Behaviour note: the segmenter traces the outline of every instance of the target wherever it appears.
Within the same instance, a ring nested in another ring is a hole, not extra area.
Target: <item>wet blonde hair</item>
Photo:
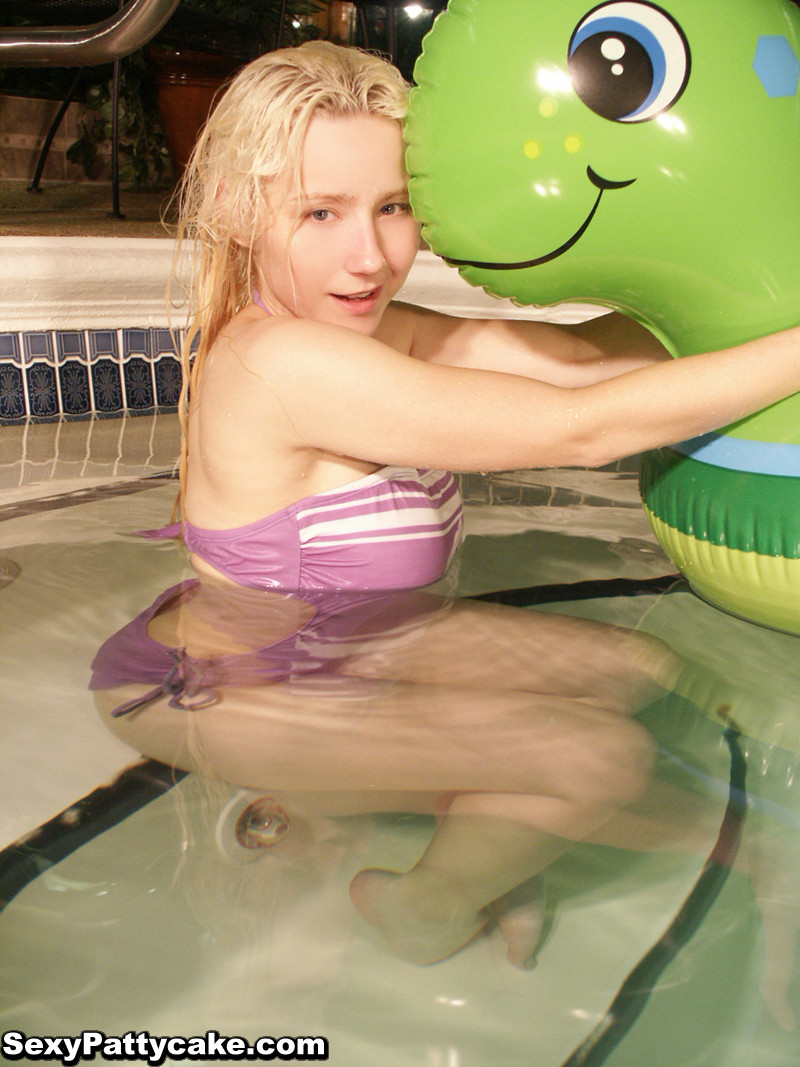
[[[188,294],[188,325],[182,349],[185,382],[179,409],[185,424],[188,394],[199,373],[205,356],[224,326],[253,298],[255,283],[252,244],[269,222],[269,190],[281,190],[288,179],[299,178],[304,140],[311,120],[320,114],[331,117],[377,116],[401,123],[405,119],[409,87],[395,67],[381,57],[353,48],[317,41],[263,55],[243,68],[225,90],[200,136],[184,174],[179,193],[178,255],[190,243],[193,251]],[[271,293],[260,293],[272,310],[282,311]],[[197,349],[190,371],[191,348]]]

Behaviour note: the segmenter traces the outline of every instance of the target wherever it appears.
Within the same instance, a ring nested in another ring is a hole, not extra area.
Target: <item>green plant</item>
[[[154,71],[145,48],[123,59],[120,64],[118,134],[120,181],[141,186],[159,185],[171,177],[170,162],[157,104],[157,89]],[[80,136],[67,149],[67,158],[81,165],[89,177],[97,176],[100,147],[111,142],[113,115],[112,77],[113,64],[85,70],[85,107]],[[183,0],[182,9],[221,17],[241,23],[245,29],[243,36],[260,38],[266,51],[275,47],[282,0]],[[319,29],[307,20],[321,8],[315,0],[287,0],[281,44],[294,44],[319,34]],[[169,25],[149,43],[155,46],[176,47],[175,31]],[[192,40],[186,40],[183,47],[198,47]]]
[[[158,185],[170,175],[170,164],[166,143],[158,113],[155,82],[149,65],[143,53],[138,51],[121,62],[118,116],[118,136],[120,181],[141,186]],[[67,159],[81,165],[88,177],[96,177],[99,169],[99,147],[111,143],[113,123],[112,66],[93,68],[91,81],[85,92],[85,103],[80,136],[67,149]]]

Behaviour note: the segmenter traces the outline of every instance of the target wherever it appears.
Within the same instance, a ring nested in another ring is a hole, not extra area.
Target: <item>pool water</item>
[[[659,692],[637,715],[657,745],[654,776],[677,802],[621,829],[615,843],[573,843],[546,872],[546,936],[529,971],[510,965],[501,931],[493,926],[443,961],[420,967],[400,959],[350,901],[349,883],[364,868],[409,870],[436,832],[436,819],[413,804],[384,811],[347,811],[345,781],[330,806],[307,787],[278,790],[277,819],[258,848],[245,848],[236,833],[239,815],[271,793],[172,769],[140,756],[104,727],[88,689],[89,665],[102,642],[190,571],[180,547],[131,535],[167,522],[174,494],[175,417],[31,427],[5,438],[0,499],[4,772],[1,784],[4,850],[0,857],[0,1030],[37,1035],[146,1032],[155,1035],[324,1035],[336,1067],[544,1067],[602,1063],[614,1067],[795,1067],[800,1056],[796,934],[800,920],[800,800],[795,779],[800,741],[798,638],[755,627],[702,603],[672,574],[640,507],[634,462],[599,471],[553,470],[464,477],[467,539],[448,586],[462,597],[517,590],[520,610],[620,626],[659,638],[687,664],[674,691]],[[475,862],[483,839],[476,823]]]

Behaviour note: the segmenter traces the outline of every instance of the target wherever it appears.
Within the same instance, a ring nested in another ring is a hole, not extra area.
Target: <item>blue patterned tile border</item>
[[[122,382],[128,407],[132,410],[141,412],[153,410],[155,406],[155,394],[153,374],[154,370],[151,360],[143,357],[134,357],[125,361],[122,368],[123,374]]]
[[[39,419],[49,419],[56,418],[59,414],[58,394],[57,381],[54,367],[48,362],[41,360],[29,362],[25,369],[25,378],[28,404],[31,417]]]
[[[175,340],[170,330],[158,327],[157,328],[79,329],[0,332],[0,424],[123,416],[133,414],[148,414],[176,410],[181,386],[181,368]]]
[[[10,361],[0,361],[0,422],[18,422],[25,421],[29,416],[29,409],[26,404],[26,393],[21,368]]]

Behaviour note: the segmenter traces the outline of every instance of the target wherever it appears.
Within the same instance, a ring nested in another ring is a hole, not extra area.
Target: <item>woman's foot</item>
[[[441,961],[454,954],[475,938],[486,926],[488,916],[481,910],[477,910],[459,891],[459,887],[437,872],[416,868],[405,874],[385,870],[371,869],[363,870],[354,877],[350,887],[351,897],[358,910],[382,935],[394,953],[408,962],[425,965]]]
[[[536,966],[538,952],[552,929],[553,921],[552,911],[547,909],[544,881],[541,876],[535,876],[492,903],[489,910],[507,944],[507,955],[513,965],[524,970],[529,970]]]

